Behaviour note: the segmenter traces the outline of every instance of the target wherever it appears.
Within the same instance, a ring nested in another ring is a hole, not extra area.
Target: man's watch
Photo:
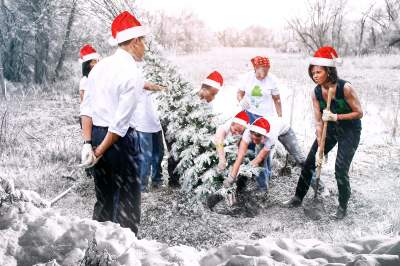
[[[83,144],[88,144],[92,145],[92,140],[84,140]]]

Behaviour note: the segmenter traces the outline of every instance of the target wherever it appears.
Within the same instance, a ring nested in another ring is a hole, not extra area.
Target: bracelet
[[[218,148],[224,148],[224,144],[223,143],[219,143],[215,145],[217,149]]]
[[[88,144],[92,145],[92,140],[84,140],[83,144]]]

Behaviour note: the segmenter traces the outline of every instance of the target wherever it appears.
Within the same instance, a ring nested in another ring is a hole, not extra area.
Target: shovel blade
[[[306,216],[313,220],[318,220],[322,219],[322,218],[326,212],[325,209],[322,199],[316,198],[315,198],[304,208],[304,212]]]

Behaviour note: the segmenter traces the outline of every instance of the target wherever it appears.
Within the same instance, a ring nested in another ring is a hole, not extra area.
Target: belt
[[[108,127],[100,126],[93,125],[93,128],[99,128],[97,129],[107,130],[108,132]],[[135,130],[135,128],[129,127],[127,133]]]

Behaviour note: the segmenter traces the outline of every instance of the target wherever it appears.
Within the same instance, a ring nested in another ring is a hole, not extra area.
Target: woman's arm
[[[318,101],[315,95],[315,93],[312,93],[312,100],[314,113],[315,125],[316,131],[316,135],[318,143],[319,145],[321,139],[323,126],[322,115],[320,111],[320,106]]]
[[[349,105],[352,110],[352,112],[347,114],[338,114],[337,117],[338,120],[350,120],[361,119],[363,116],[363,111],[360,102],[356,93],[354,89],[350,83],[346,83],[344,87],[344,97],[346,101]]]

